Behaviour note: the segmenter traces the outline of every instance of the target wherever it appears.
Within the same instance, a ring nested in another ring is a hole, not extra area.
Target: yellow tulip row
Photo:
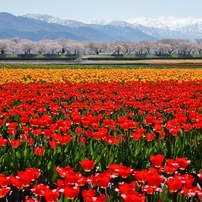
[[[185,81],[202,80],[202,69],[158,69],[9,69],[5,68],[0,70],[0,84],[14,82],[22,83],[45,82],[69,82],[73,83],[94,82],[117,82],[140,81],[144,82],[149,81],[155,82],[156,81],[171,81],[169,80]]]

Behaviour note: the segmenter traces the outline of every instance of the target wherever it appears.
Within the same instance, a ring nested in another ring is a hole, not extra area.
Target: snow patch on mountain
[[[51,16],[46,14],[27,14],[22,16],[28,18],[32,19],[44,21],[50,23],[55,23],[60,25],[67,26],[75,27],[82,26],[83,24],[82,22],[71,20],[66,19],[62,19],[58,17]]]
[[[135,18],[127,20],[125,21],[132,24],[139,24],[148,27],[157,28],[166,30],[179,31],[184,28],[190,26],[195,25],[193,24],[198,24],[202,25],[202,19],[194,19],[189,17],[187,18],[179,18],[172,16],[162,16],[164,17],[154,18]]]
[[[106,25],[110,23],[111,21],[110,20],[100,19],[98,20],[91,20],[81,21],[85,24],[91,24],[102,25]]]

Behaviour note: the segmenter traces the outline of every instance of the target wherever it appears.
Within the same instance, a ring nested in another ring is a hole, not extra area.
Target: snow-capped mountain
[[[200,25],[201,30],[202,32],[202,19],[195,19],[188,17],[190,18],[177,18],[173,16],[162,16],[164,17],[154,18],[135,18],[127,20],[125,21],[131,24],[140,24],[146,27],[150,27],[155,28],[162,29],[166,30],[179,31],[187,27],[190,27],[194,25]]]
[[[189,27],[188,31],[193,30],[190,28],[196,28],[196,27],[192,27],[197,25],[197,30],[200,29],[201,32],[202,30],[202,19],[195,19],[190,17],[186,18],[179,18],[172,16],[164,16],[157,18],[134,18],[126,20],[121,21],[117,20],[112,20],[114,21],[102,19],[98,20],[90,20],[81,22],[73,20],[65,19],[63,19],[56,17],[44,14],[27,14],[22,17],[32,18],[30,19],[32,19],[45,21],[49,23],[54,23],[66,26],[72,26],[74,27],[86,25],[108,25],[125,26],[136,27],[139,25],[146,27],[161,29],[166,30],[179,31],[187,27]]]
[[[29,14],[22,16],[15,16],[9,13],[0,12],[0,38],[10,38],[14,37],[25,38],[35,41],[45,39],[52,39],[65,38],[77,40],[107,41],[111,42],[117,40],[133,41],[148,40],[153,41],[163,39],[188,39],[192,41],[199,38],[202,38],[202,19],[184,18],[178,18],[171,16],[166,16],[158,18],[135,18],[121,21],[119,20],[103,20],[105,19],[98,20],[82,21],[82,22],[69,19],[60,19],[60,18],[44,14]]]
[[[164,16],[157,18],[136,18],[130,19],[123,21],[114,20],[112,21],[103,19],[97,20],[92,20],[80,22],[77,21],[60,19],[60,18],[47,15],[33,14],[28,14],[24,16],[24,17],[45,21],[49,23],[54,23],[62,25],[74,27],[85,26],[95,26],[97,27],[103,25],[107,25],[125,28],[128,27],[138,29],[144,33],[149,35],[153,37],[162,38],[184,38],[192,40],[202,37],[202,19],[196,19],[188,17],[189,18],[179,18],[172,16]]]
[[[44,21],[50,23],[54,23],[65,26],[69,26],[74,27],[82,26],[85,24],[83,23],[78,21],[70,20],[63,19],[56,17],[45,14],[25,14],[27,15],[23,15],[22,17],[38,20]]]

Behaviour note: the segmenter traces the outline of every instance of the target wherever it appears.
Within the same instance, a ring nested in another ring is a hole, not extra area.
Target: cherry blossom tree
[[[83,50],[82,43],[81,42],[73,40],[69,40],[69,54],[78,55],[81,53],[82,53],[82,48]]]
[[[110,45],[111,51],[114,53],[112,54],[117,54],[119,56],[123,54],[125,54],[126,48],[125,50],[124,43],[123,41],[114,41],[116,42],[112,42]]]
[[[175,39],[163,39],[159,41],[161,44],[165,45],[165,49],[167,53],[167,54],[171,54],[175,51],[175,47],[176,41]]]
[[[193,43],[188,40],[181,39],[177,39],[179,40],[176,40],[176,44],[175,45],[177,53],[177,54],[182,55],[190,54],[192,52],[193,48]]]
[[[16,37],[15,37],[11,39],[9,39],[10,47],[10,49],[13,54],[16,54],[21,53],[20,47],[21,39],[20,39]]]
[[[195,48],[198,52],[200,55],[202,52],[202,39],[196,39],[195,42],[196,40],[195,47]]]
[[[36,43],[32,41],[24,39],[25,40],[21,40],[20,44],[20,48],[24,54],[34,54],[36,51]]]
[[[8,50],[10,47],[10,45],[9,40],[5,40],[7,39],[3,40],[0,40],[0,54],[4,55]]]
[[[36,51],[40,54],[46,54],[47,53],[47,49],[48,43],[51,41],[47,40],[43,40],[36,42]]]
[[[57,40],[50,40],[47,44],[46,49],[47,47],[47,53],[50,54],[60,54],[62,49],[62,47],[58,42]]]
[[[70,41],[71,40],[65,39],[61,38],[63,39],[58,39],[54,41],[59,44],[57,45],[61,47],[60,53],[62,54],[69,53],[70,52],[69,48],[70,50],[70,43],[69,45]]]
[[[135,49],[134,42],[124,41],[120,42],[122,41],[118,41],[122,44],[120,45],[123,46],[123,54],[132,54],[133,53]]]
[[[87,46],[89,50],[89,52],[92,52],[98,55],[99,54],[103,52],[105,52],[105,51],[108,47],[107,43],[105,42],[91,42],[93,41],[89,42]]]
[[[150,54],[152,49],[153,44],[154,43],[146,40],[141,40],[143,41],[139,41],[137,44],[137,47],[139,47],[139,50],[140,54]]]

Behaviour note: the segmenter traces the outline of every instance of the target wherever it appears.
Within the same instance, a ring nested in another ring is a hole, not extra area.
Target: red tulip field
[[[182,71],[186,72],[187,78],[183,77],[179,71],[170,80],[161,73],[155,72],[157,80],[149,80],[148,74],[144,81],[138,80],[130,80],[125,68],[125,80],[119,81],[112,80],[98,81],[99,73],[95,80],[83,82],[81,73],[79,82],[72,82],[68,79],[61,81],[43,81],[27,82],[31,76],[24,76],[21,81],[19,72],[8,77],[1,74],[0,81],[0,202],[65,202],[69,201],[74,202],[169,202],[202,201],[202,83],[202,79],[196,76],[187,69]],[[37,70],[33,70],[33,75],[38,75]],[[47,70],[43,70],[42,76]]]

